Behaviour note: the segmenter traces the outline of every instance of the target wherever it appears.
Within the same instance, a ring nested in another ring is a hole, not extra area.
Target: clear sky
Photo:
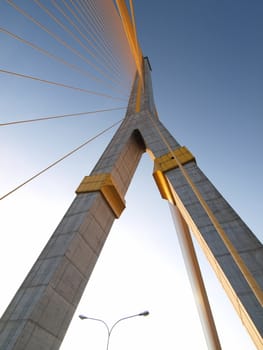
[[[160,119],[182,145],[186,145],[195,156],[201,168],[261,241],[263,240],[262,210],[263,88],[263,4],[261,0],[206,0],[138,1],[134,0],[139,40],[144,54],[150,58],[155,100]],[[102,319],[111,324],[120,317],[150,310],[150,316],[125,321],[117,326],[112,336],[110,349],[120,350],[143,349],[159,350],[188,349],[202,350],[206,348],[167,203],[161,199],[152,177],[152,163],[145,154],[126,197],[127,208],[114,225],[61,348],[65,350],[81,348],[96,350],[105,349],[106,333],[102,326],[94,321],[80,321],[77,316],[81,313]],[[122,87],[106,77],[107,86],[87,76],[95,71],[89,64],[23,16],[5,1],[0,1],[0,69],[37,77],[109,95],[119,99],[114,99],[0,73],[0,123],[17,120],[127,106],[131,75],[121,68]],[[1,295],[0,312],[3,312],[75,196],[74,192],[83,177],[89,174],[114,132],[116,127],[37,179],[0,201],[0,230],[1,234],[0,255]],[[0,195],[3,195],[45,167],[123,117],[125,113],[125,109],[119,111],[62,119],[0,127]],[[251,350],[255,348],[201,252],[196,246],[223,350]],[[94,64],[97,60],[57,24],[33,1],[17,1],[16,3]],[[114,34],[115,57],[100,41],[102,59],[99,67],[105,67],[104,62],[116,62],[116,55],[123,62],[129,63],[129,56],[126,49],[122,55],[117,49],[124,46],[115,18],[106,6],[101,14],[110,13],[112,21],[104,19],[111,30],[107,32],[107,40]],[[73,69],[41,53],[8,35],[7,30],[79,67]],[[87,43],[48,0],[44,2],[83,42]],[[95,72],[97,78],[105,79],[99,70]],[[93,0],[99,4],[106,4],[109,0]]]

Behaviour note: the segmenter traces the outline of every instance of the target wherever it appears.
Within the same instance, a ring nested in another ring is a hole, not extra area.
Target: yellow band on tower
[[[181,165],[185,164],[191,161],[195,161],[195,158],[189,150],[184,146],[173,150],[175,151],[166,154],[154,160],[154,171],[159,170],[165,172],[174,168],[178,167],[179,165],[176,160],[177,158]]]
[[[98,174],[87,176],[86,175],[75,192],[78,194],[82,193],[95,192],[100,191],[117,218],[120,217],[121,213],[125,208],[125,202],[117,189],[116,185],[113,180],[111,174],[107,173]]]
[[[154,171],[153,175],[159,190],[162,197],[175,205],[174,200],[171,194],[170,188],[164,173],[180,166],[176,160],[177,158],[180,163],[182,165],[195,160],[195,158],[189,150],[184,146],[174,150],[174,151],[166,154],[158,158],[154,158]]]

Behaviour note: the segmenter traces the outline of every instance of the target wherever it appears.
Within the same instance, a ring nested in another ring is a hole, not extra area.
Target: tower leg
[[[221,350],[221,347],[217,332],[210,307],[208,298],[206,292],[198,262],[192,240],[190,234],[189,229],[184,219],[178,209],[173,203],[169,203],[170,208],[176,229],[177,234],[184,259],[187,271],[192,288],[203,329],[205,336],[208,350]]]
[[[167,179],[169,190],[171,190],[173,198],[189,228],[195,236],[237,312],[244,325],[248,331],[257,348],[262,350],[263,344],[263,314],[261,302],[262,298],[263,282],[263,247],[261,243],[222,196],[198,167],[193,160],[183,166],[193,185],[198,191],[202,199],[209,207],[211,214],[207,213],[193,189],[179,167],[175,167],[165,172],[165,178]],[[235,253],[245,266],[249,276],[243,273],[237,264],[232,252],[225,243],[220,231],[222,231],[227,237]],[[258,292],[257,295],[248,280],[253,280]]]
[[[85,287],[89,279],[115,218],[119,216],[124,206],[123,196],[127,189],[142,154],[145,150],[134,133],[129,133],[125,136],[120,128],[121,143],[118,136],[108,147],[94,169],[87,186],[85,178],[77,190],[78,194],[18,291],[0,320],[0,349],[9,350],[57,350],[60,346]],[[103,177],[103,181],[92,181],[95,179]]]

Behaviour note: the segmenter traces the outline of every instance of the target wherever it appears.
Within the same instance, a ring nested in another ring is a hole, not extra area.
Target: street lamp
[[[145,311],[134,315],[127,316],[119,319],[110,327],[108,325],[104,320],[96,318],[90,317],[88,317],[84,315],[79,315],[79,317],[81,320],[85,320],[85,319],[97,321],[103,323],[107,330],[108,337],[107,338],[107,345],[106,349],[108,350],[109,348],[109,344],[110,338],[112,331],[117,324],[122,321],[128,319],[135,317],[142,316],[147,316],[149,315],[149,311]]]

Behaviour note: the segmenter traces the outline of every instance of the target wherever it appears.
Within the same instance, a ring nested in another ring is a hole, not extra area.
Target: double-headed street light
[[[107,338],[107,345],[106,349],[108,350],[109,348],[109,344],[110,338],[112,331],[117,324],[122,321],[128,319],[135,317],[142,316],[147,316],[149,315],[149,311],[145,311],[134,315],[127,316],[119,319],[110,327],[108,325],[104,320],[96,318],[90,317],[83,315],[79,315],[79,317],[81,320],[85,320],[85,319],[97,321],[103,323],[107,330],[108,337]]]

